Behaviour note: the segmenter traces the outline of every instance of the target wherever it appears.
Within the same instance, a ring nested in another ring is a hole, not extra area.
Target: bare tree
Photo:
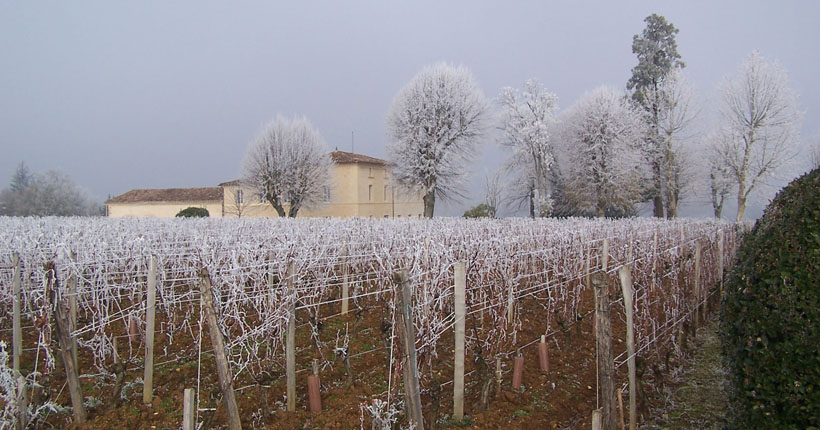
[[[423,192],[424,214],[429,218],[433,216],[436,197],[456,199],[463,196],[462,186],[466,173],[466,164],[475,151],[476,146],[483,132],[483,126],[487,112],[487,104],[483,94],[469,70],[462,66],[457,67],[443,63],[424,68],[397,94],[388,113],[387,124],[390,143],[387,149],[394,180],[397,184],[410,189]]]
[[[319,133],[305,117],[290,119],[278,115],[274,120],[268,123],[250,146],[246,158],[243,172],[244,182],[272,205],[280,216],[296,217],[301,208],[320,204],[324,201],[325,191],[331,184],[331,169],[333,162]],[[289,205],[287,212],[284,205]]]
[[[256,200],[261,200],[263,203],[266,199],[256,192],[247,193],[246,186],[241,180],[239,186],[235,189],[230,197],[225,199],[225,213],[228,214],[235,215],[239,218],[247,214],[249,210]]]
[[[597,216],[620,216],[634,213],[634,203],[640,200],[641,183],[646,170],[639,149],[643,136],[643,124],[641,114],[632,106],[621,92],[607,87],[601,87],[585,94],[570,108],[562,122],[563,137],[561,151],[562,161],[563,192],[579,214]]]
[[[725,201],[730,192],[732,184],[732,179],[726,167],[722,161],[722,157],[719,151],[721,138],[719,134],[713,134],[706,139],[710,146],[707,148],[708,158],[708,166],[709,170],[708,181],[710,200],[712,205],[715,218],[721,219]]]
[[[724,81],[722,88],[722,133],[725,137],[717,149],[720,162],[732,179],[737,190],[737,221],[742,221],[747,200],[754,190],[788,160],[795,148],[801,114],[797,108],[796,96],[789,86],[786,70],[776,62],[768,61],[757,52],[753,52],[742,64],[738,75]]]
[[[811,169],[820,168],[820,138],[816,138],[815,141],[814,147],[810,149],[810,157]]]
[[[660,155],[659,159],[660,167],[661,189],[665,204],[667,218],[676,218],[678,214],[677,207],[680,199],[692,181],[693,175],[693,164],[688,147],[692,136],[688,134],[690,127],[695,116],[695,111],[693,107],[693,89],[679,69],[673,69],[668,74],[665,80],[659,85],[657,90],[658,116],[659,145]]]
[[[484,199],[490,210],[490,218],[496,218],[506,201],[505,188],[506,188],[501,175],[501,171],[496,171],[495,173],[485,175],[485,195]]]
[[[528,164],[533,174],[534,213],[541,217],[550,216],[552,208],[552,199],[549,181],[550,170],[555,159],[552,141],[556,118],[558,97],[544,88],[541,84],[534,80],[528,80],[525,84],[523,92],[509,87],[502,88],[498,101],[502,110],[502,122],[501,129],[503,133],[502,144],[512,147],[516,153],[513,158]]]

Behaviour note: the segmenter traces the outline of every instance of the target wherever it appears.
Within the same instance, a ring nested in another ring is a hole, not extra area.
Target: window
[[[243,194],[243,190],[240,188],[236,190],[236,193],[235,198],[236,204],[240,205],[244,203]]]
[[[372,193],[373,185],[371,184],[372,185],[368,185],[368,201],[372,201]]]
[[[372,167],[370,168],[368,168],[368,177],[372,178],[374,177],[373,175],[373,171]]]
[[[387,202],[388,200],[388,185],[384,185],[384,201]]]
[[[385,218],[389,218],[389,214],[385,214],[384,217]]]
[[[323,188],[323,196],[324,202],[330,202],[330,188],[331,187],[327,186]]]

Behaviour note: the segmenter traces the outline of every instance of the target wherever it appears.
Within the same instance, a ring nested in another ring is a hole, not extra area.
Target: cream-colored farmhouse
[[[327,192],[326,202],[315,207],[302,207],[298,213],[298,217],[361,217],[382,218],[405,217],[420,218],[424,212],[421,194],[394,188],[389,179],[390,172],[384,160],[348,152],[336,151],[331,153],[334,164],[332,172],[333,185]],[[181,210],[188,207],[202,207],[208,210],[211,217],[278,217],[277,213],[270,203],[261,199],[255,191],[245,186],[238,179],[220,184],[216,187],[168,189],[136,189],[110,199],[105,204],[108,217],[173,217]]]

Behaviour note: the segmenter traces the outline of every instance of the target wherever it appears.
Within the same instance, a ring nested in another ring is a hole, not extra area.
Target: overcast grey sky
[[[305,114],[323,135],[331,149],[351,150],[351,132],[355,132],[355,152],[383,158],[386,139],[384,120],[395,93],[424,66],[442,60],[470,67],[488,97],[495,97],[502,86],[521,86],[527,78],[536,78],[560,97],[560,108],[569,107],[586,91],[603,84],[623,88],[637,60],[631,51],[632,36],[642,31],[646,15],[659,12],[680,29],[677,42],[689,76],[701,98],[714,98],[715,87],[724,76],[735,73],[744,57],[755,50],[785,66],[805,112],[803,139],[815,138],[820,132],[820,48],[820,2],[802,1],[523,1],[519,2],[447,1],[220,2],[202,1],[158,2],[0,2],[0,186],[6,185],[19,161],[24,161],[35,171],[62,170],[99,200],[137,188],[209,186],[237,178],[246,148],[261,126],[276,114]],[[478,179],[498,166],[503,153],[490,141],[473,167]],[[442,213],[459,213],[467,203],[443,207]],[[472,202],[480,200],[480,187],[472,185]],[[793,178],[802,167],[794,166],[785,175]]]

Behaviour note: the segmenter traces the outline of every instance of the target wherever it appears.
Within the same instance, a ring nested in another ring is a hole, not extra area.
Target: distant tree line
[[[725,201],[731,194],[737,198],[737,220],[742,220],[748,198],[797,151],[801,116],[784,68],[756,52],[748,55],[736,75],[725,79],[718,92],[714,129],[707,131],[693,126],[699,111],[693,89],[683,73],[685,65],[677,48],[677,27],[658,14],[645,18],[646,28],[632,39],[632,51],[638,58],[624,91],[604,86],[590,91],[563,112],[558,110],[558,97],[532,78],[520,89],[504,87],[493,103],[485,97],[472,73],[466,67],[440,63],[425,67],[398,92],[387,113],[388,158],[393,184],[422,194],[425,217],[433,217],[437,200],[462,200],[473,157],[491,127],[500,130],[498,143],[510,151],[502,171],[505,181],[497,174],[488,179],[483,206],[473,208],[469,215],[494,217],[503,206],[528,206],[531,217],[560,216],[620,217],[636,215],[640,202],[651,202],[654,217],[676,218],[680,200],[688,194],[709,195],[715,216],[721,217]],[[257,136],[246,158],[243,179],[282,216],[295,216],[300,207],[322,204],[322,191],[330,181],[330,160],[323,139],[306,119],[277,117]]]
[[[86,193],[77,186],[69,176],[55,171],[49,171],[42,173],[32,173],[22,161],[15,171],[8,186],[0,191],[0,216],[89,216],[104,215],[104,210],[102,206],[88,197]]]

